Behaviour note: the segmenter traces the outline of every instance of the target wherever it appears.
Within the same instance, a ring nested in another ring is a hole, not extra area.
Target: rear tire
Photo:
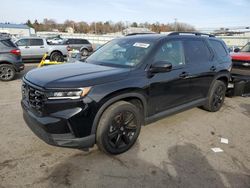
[[[16,72],[13,66],[8,64],[1,64],[0,67],[0,80],[3,81],[9,81],[14,79]]]
[[[213,85],[209,93],[207,102],[206,103],[203,107],[203,109],[204,109],[211,112],[215,112],[219,111],[222,106],[224,102],[226,91],[226,87],[225,83],[219,80],[216,80]]]
[[[64,60],[64,55],[63,57],[62,53],[58,52],[53,52],[50,56],[50,61],[63,62]]]
[[[82,49],[81,51],[81,55],[84,56],[84,57],[89,55],[89,51],[86,49]]]
[[[139,135],[141,127],[142,121],[142,116],[138,108],[132,104],[124,101],[120,101],[113,104],[105,110],[100,119],[97,130],[97,134],[96,141],[99,149],[106,153],[111,154],[120,154],[127,151],[133,146],[137,139]]]

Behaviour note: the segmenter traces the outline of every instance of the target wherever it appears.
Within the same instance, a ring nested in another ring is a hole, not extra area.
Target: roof
[[[126,36],[126,38],[131,39],[142,40],[153,41],[158,40],[164,38],[172,37],[173,38],[177,37],[178,38],[196,38],[198,37],[203,38],[203,37],[205,38],[218,40],[220,39],[211,36],[212,37],[208,37],[209,35],[204,34],[196,35],[198,33],[186,33],[180,32],[183,34],[179,35],[175,32],[171,32],[173,33],[165,34],[144,34],[132,35]]]
[[[10,28],[25,29],[30,29],[30,27],[24,24],[10,24],[0,23],[0,28]]]

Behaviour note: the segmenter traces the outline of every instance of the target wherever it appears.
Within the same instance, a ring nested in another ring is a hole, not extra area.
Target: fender
[[[217,73],[214,78],[210,86],[207,96],[208,96],[212,88],[212,86],[213,86],[215,81],[220,79],[221,78],[227,78],[228,83],[230,80],[230,76],[231,78],[230,72],[226,71],[221,71]]]
[[[133,97],[140,99],[142,101],[144,109],[144,117],[146,117],[147,111],[147,102],[145,98],[142,94],[138,93],[125,93],[112,98],[104,103],[101,107],[96,114],[95,118],[93,122],[91,133],[91,134],[95,134],[97,129],[98,124],[101,116],[107,107],[108,107],[112,104],[118,101],[126,98]]]

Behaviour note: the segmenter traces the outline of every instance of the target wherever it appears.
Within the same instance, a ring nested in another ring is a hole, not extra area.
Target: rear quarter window
[[[222,58],[228,55],[228,52],[225,48],[222,42],[221,42],[214,40],[210,40],[210,43],[214,50],[216,52],[218,56]]]

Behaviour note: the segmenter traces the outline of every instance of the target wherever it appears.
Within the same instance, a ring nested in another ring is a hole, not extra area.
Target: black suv
[[[0,35],[0,80],[3,81],[7,81],[12,80],[15,76],[16,73],[21,71],[24,69],[24,65],[22,62],[21,53],[19,49],[17,47],[10,39],[11,38],[1,37]]]
[[[194,107],[203,107],[206,111],[217,112],[223,104],[226,90],[230,76],[231,58],[223,41],[212,36],[198,33],[172,33],[168,35],[153,34],[129,36],[113,40],[99,49],[83,62],[46,67],[31,71],[24,76],[22,90],[23,95],[22,104],[25,121],[34,133],[43,140],[51,145],[75,148],[90,148],[96,143],[102,151],[112,154],[119,154],[128,150],[135,142],[140,132],[141,126],[154,121],[162,117]]]

